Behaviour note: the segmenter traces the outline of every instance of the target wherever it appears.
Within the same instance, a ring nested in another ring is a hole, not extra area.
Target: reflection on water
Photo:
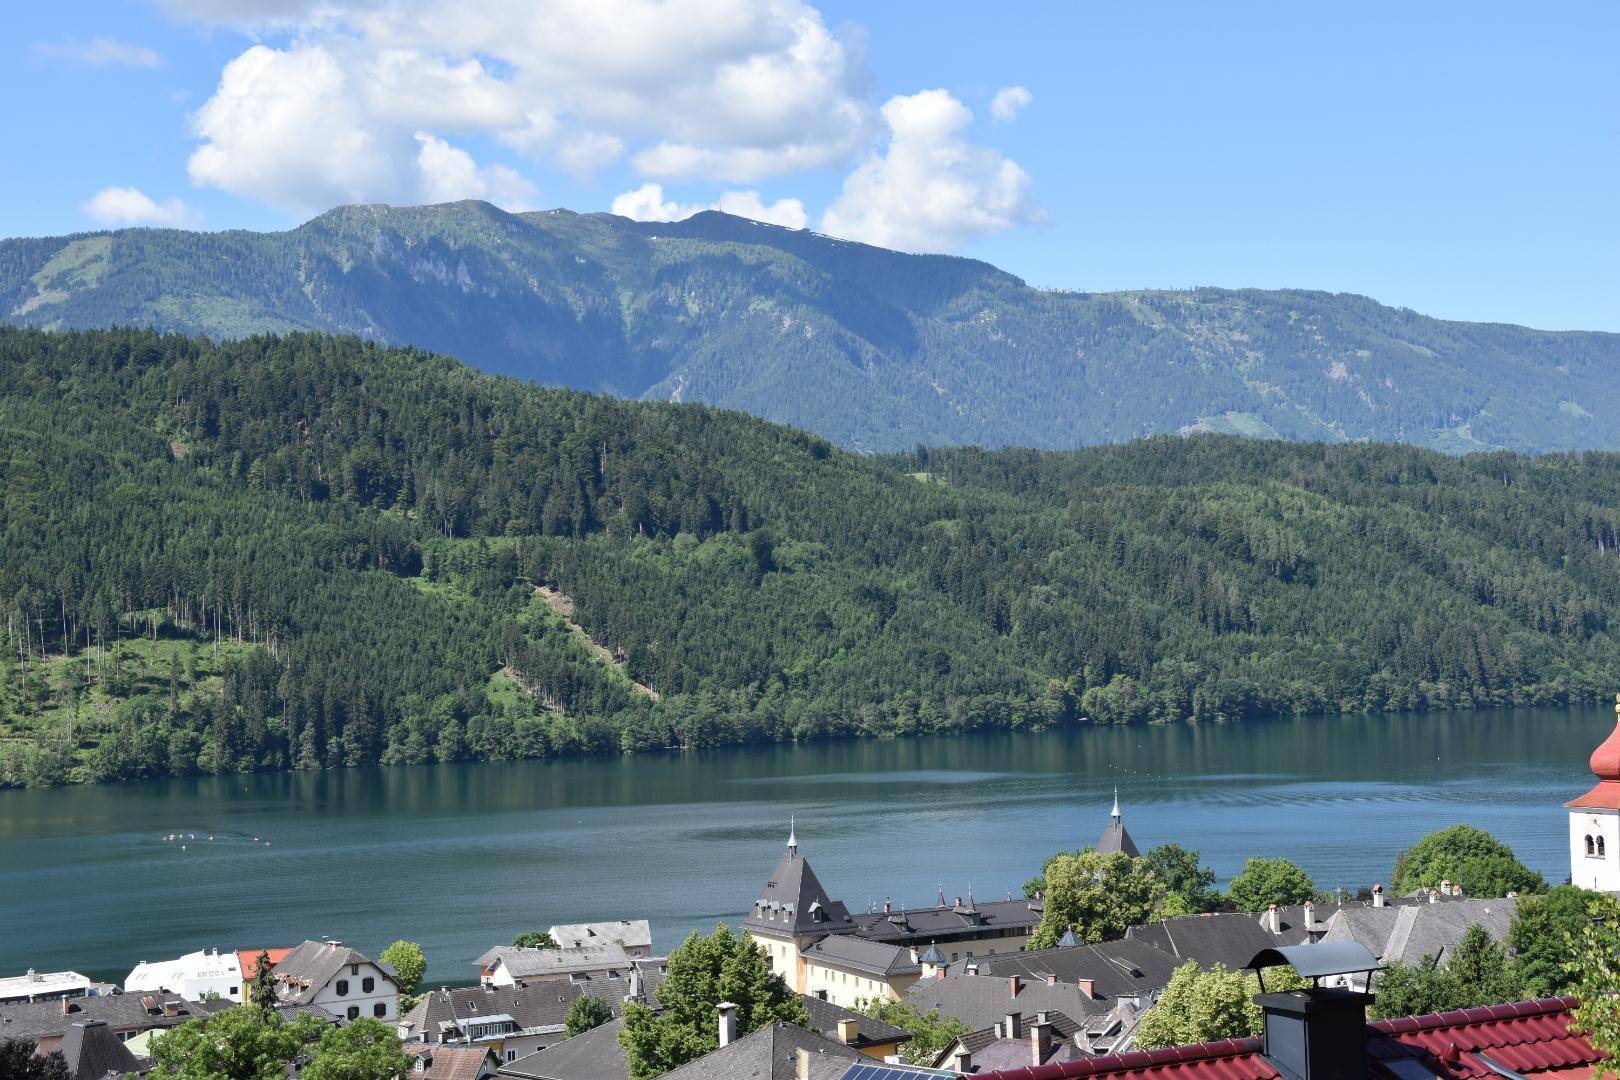
[[[139,960],[168,958],[197,948],[293,944],[307,936],[335,936],[372,952],[401,935],[425,945],[431,982],[469,981],[475,956],[519,931],[592,918],[650,917],[659,948],[671,948],[686,931],[740,916],[779,853],[790,813],[798,816],[800,844],[829,890],[857,910],[884,901],[929,903],[939,890],[988,896],[1016,891],[1050,851],[1090,844],[1101,831],[1116,784],[1130,830],[1143,847],[1172,840],[1197,850],[1226,879],[1249,854],[1284,854],[1304,864],[1325,888],[1383,881],[1400,847],[1432,828],[1467,820],[1501,835],[1533,866],[1559,881],[1568,873],[1564,801],[1585,789],[1587,756],[1614,721],[1605,708],[1334,718],[761,747],[639,758],[435,766],[203,778],[114,787],[0,793],[0,974],[68,967],[119,979]]]

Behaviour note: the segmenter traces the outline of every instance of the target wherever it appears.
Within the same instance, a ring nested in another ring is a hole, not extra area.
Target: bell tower
[[[1620,892],[1620,694],[1616,694],[1617,725],[1591,756],[1588,763],[1598,783],[1586,793],[1566,804],[1570,814],[1571,883],[1577,886],[1604,892]]]

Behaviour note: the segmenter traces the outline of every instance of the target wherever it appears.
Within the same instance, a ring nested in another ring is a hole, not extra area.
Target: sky
[[[10,6],[0,16],[0,237],[49,235],[133,225],[284,230],[341,202],[421,203],[480,197],[512,210],[556,207],[673,219],[709,207],[885,246],[981,257],[1045,288],[1292,287],[1354,292],[1437,316],[1565,329],[1620,329],[1620,3],[1173,3],[754,0],[63,0]]]

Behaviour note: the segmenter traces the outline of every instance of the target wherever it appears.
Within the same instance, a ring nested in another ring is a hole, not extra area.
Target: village
[[[1327,1077],[1584,1076],[1606,1058],[1573,1020],[1577,999],[1556,994],[1368,1022],[1368,1007],[1404,973],[1440,972],[1467,950],[1526,948],[1520,918],[1547,905],[1541,896],[1476,896],[1447,878],[1394,894],[1375,883],[1354,898],[1317,896],[1245,910],[1179,912],[1159,885],[1150,917],[1109,934],[1084,915],[1058,912],[1062,859],[1080,859],[1091,887],[1122,890],[1146,861],[1116,799],[1099,837],[1080,854],[1049,859],[1045,880],[1023,897],[938,896],[923,907],[884,903],[854,913],[818,879],[791,823],[784,848],[738,922],[661,955],[645,918],[555,925],[469,959],[469,986],[421,988],[421,949],[404,941],[373,957],[334,939],[198,951],[171,961],[140,963],[119,986],[67,971],[0,978],[0,1042],[60,1058],[73,1080],[142,1074],[152,1068],[155,1043],[232,1010],[258,1009],[323,1029],[387,1030],[409,1058],[411,1074],[433,1080],[641,1080],[660,1073],[688,1080],[891,1080],[941,1076],[1036,1080],[1089,1076]],[[1570,888],[1599,898],[1620,894],[1620,732],[1620,725],[1589,759],[1596,784],[1566,805],[1570,832]],[[1163,1018],[1196,977],[1256,972],[1261,1029],[1252,1036],[1165,1046]],[[631,1031],[677,1014],[702,1040],[661,1071]],[[719,999],[728,985],[748,1002]],[[707,964],[708,983],[692,973]]]

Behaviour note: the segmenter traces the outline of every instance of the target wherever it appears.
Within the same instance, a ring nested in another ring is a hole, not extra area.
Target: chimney
[[[910,962],[913,964],[920,964],[920,955],[916,947],[914,945],[909,948]]]
[[[883,904],[882,910],[884,914],[888,915],[891,911],[891,903],[889,898],[886,898]]]
[[[72,1007],[70,999],[64,997],[61,1001],[61,1011],[64,1016],[72,1014]]]
[[[1427,894],[1427,899],[1430,904],[1438,903],[1438,893],[1436,889],[1430,888]]]
[[[811,1054],[808,1049],[801,1047],[795,1050],[795,1080],[809,1080]]]
[[[737,1015],[738,1005],[728,1001],[718,1003],[718,1044],[722,1049],[737,1039]]]
[[[1021,1038],[1021,1013],[1016,1011],[1006,1013],[1003,1030],[1003,1038],[1016,1039]]]
[[[1308,900],[1303,905],[1303,918],[1304,928],[1308,931],[1314,927],[1316,922],[1314,901]]]
[[[1077,980],[1077,984],[1081,992],[1087,999],[1095,999],[1095,984],[1093,979],[1087,978],[1081,978]]]
[[[1375,884],[1372,889],[1372,906],[1376,908],[1381,908],[1386,906],[1386,899],[1382,884]]]
[[[1021,982],[1019,976],[1013,975],[1009,977],[1009,990],[1010,996],[1016,998],[1020,991],[1021,987]]]
[[[1043,1064],[1052,1052],[1052,1025],[1046,1021],[1046,1017],[1043,1012],[1030,1028],[1031,1067],[1037,1067]]]
[[[1340,988],[1316,988],[1282,993],[1262,993],[1253,999],[1261,1008],[1264,1022],[1263,1053],[1267,1061],[1282,1075],[1297,1080],[1367,1080],[1366,1027],[1366,1005],[1371,996]]]
[[[1281,930],[1280,912],[1277,904],[1271,903],[1268,907],[1265,917],[1265,927],[1273,934],[1279,934]]]
[[[1443,879],[1439,887],[1441,895],[1451,896],[1452,888],[1452,882],[1448,879]]]
[[[1045,978],[1046,984],[1048,986],[1055,986],[1057,983],[1057,976],[1053,973],[1048,973]]]
[[[979,972],[979,967],[977,963],[971,960],[967,962],[965,970],[967,974],[977,975]]]
[[[971,1072],[972,1066],[971,1053],[965,1049],[958,1049],[952,1059],[952,1067],[958,1074],[967,1074]]]
[[[859,1037],[859,1020],[854,1018],[845,1018],[837,1021],[837,1040],[847,1046],[853,1046]]]

